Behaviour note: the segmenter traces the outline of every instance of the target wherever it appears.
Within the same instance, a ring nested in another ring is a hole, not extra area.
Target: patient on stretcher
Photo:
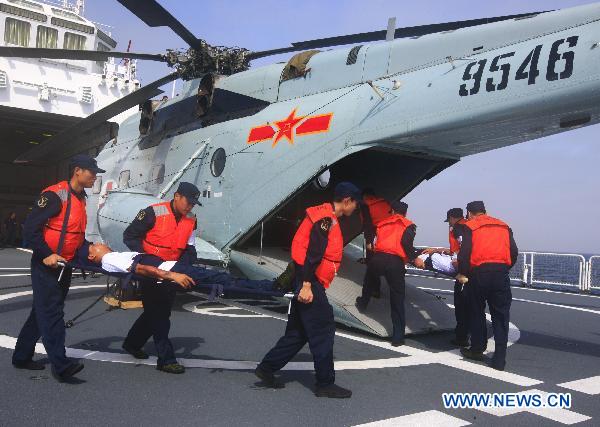
[[[230,274],[223,271],[185,264],[175,261],[165,261],[153,255],[134,252],[116,252],[106,245],[101,243],[89,243],[83,245],[78,256],[78,262],[89,262],[97,266],[101,266],[104,271],[111,273],[129,273],[136,260],[135,274],[155,279],[171,281],[176,283],[185,289],[189,289],[195,286],[210,285],[221,285],[225,288],[230,287],[264,291],[286,292],[285,284],[275,280],[252,280],[234,277]]]
[[[424,261],[425,269],[456,278],[462,284],[466,283],[468,280],[464,275],[457,274],[456,261],[451,255],[440,253],[423,253],[417,257]]]

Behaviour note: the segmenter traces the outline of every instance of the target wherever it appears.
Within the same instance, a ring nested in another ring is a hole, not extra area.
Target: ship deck
[[[27,269],[30,255],[14,249],[5,249],[0,251],[0,373],[3,381],[0,397],[0,425],[149,425],[338,425],[352,426],[374,422],[378,425],[555,425],[566,424],[597,425],[600,415],[598,396],[600,392],[600,336],[598,329],[600,298],[595,296],[513,287],[511,339],[506,371],[500,373],[480,363],[463,360],[450,344],[451,332],[442,332],[408,338],[405,346],[393,348],[384,340],[339,326],[335,346],[335,359],[338,384],[353,389],[353,398],[342,400],[316,398],[313,393],[314,377],[310,353],[305,347],[281,375],[286,387],[280,390],[263,389],[253,374],[252,368],[283,333],[285,307],[273,300],[256,301],[237,299],[229,303],[251,307],[245,310],[226,303],[210,302],[196,294],[179,294],[173,310],[171,336],[178,357],[188,368],[184,375],[170,375],[154,370],[153,359],[141,364],[121,350],[122,340],[139,310],[108,310],[102,302],[83,315],[67,333],[68,354],[84,359],[85,367],[75,384],[57,383],[50,374],[48,365],[44,371],[15,370],[9,362],[17,334],[31,307],[30,277]],[[505,410],[477,409],[444,409],[441,394],[449,392],[532,392],[571,392],[572,409]],[[67,301],[65,319],[69,319],[90,304],[104,289],[106,279],[76,276]],[[441,295],[448,304],[452,304],[452,282],[441,279],[409,276],[407,281]],[[153,355],[155,349],[150,341],[144,349]]]

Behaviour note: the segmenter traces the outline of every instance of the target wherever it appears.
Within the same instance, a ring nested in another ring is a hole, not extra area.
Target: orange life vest
[[[450,253],[453,254],[458,253],[460,249],[460,244],[457,238],[453,235],[454,226],[451,226],[449,232],[449,243]],[[460,219],[456,224],[463,224],[466,222],[464,219]]]
[[[379,222],[391,216],[391,207],[389,203],[384,199],[369,195],[365,195],[363,199],[369,210],[373,225],[377,226]]]
[[[61,201],[61,210],[58,215],[49,219],[43,230],[43,238],[51,250],[69,261],[73,259],[78,248],[81,247],[85,239],[85,232],[87,221],[85,198],[80,199],[69,191],[69,183],[66,181],[62,181],[43,190],[43,192],[53,192],[58,196]],[[59,254],[58,250],[63,223],[66,215],[69,197],[71,201],[71,205],[62,248]]]
[[[300,265],[304,265],[309,244],[311,230],[314,224],[324,218],[328,217],[332,219],[332,224],[329,230],[327,247],[321,262],[315,271],[315,275],[319,282],[327,289],[338,271],[341,263],[343,251],[343,238],[340,226],[336,216],[330,203],[325,204],[308,208],[304,220],[300,225],[293,239],[291,252],[293,260]]]
[[[405,217],[399,214],[393,214],[388,218],[379,223],[377,228],[375,246],[375,252],[383,252],[401,257],[406,264],[409,260],[401,243],[402,237],[406,229],[413,224],[412,222]]]
[[[177,222],[174,214],[171,208],[171,202],[165,202],[152,205],[156,219],[154,226],[147,233],[142,243],[142,246],[145,253],[155,255],[166,261],[176,261],[180,259],[194,230],[196,220],[193,214],[183,217]]]
[[[473,217],[464,223],[472,232],[472,248],[470,262],[471,267],[476,267],[486,263],[495,263],[511,265],[509,227],[506,223],[484,214]]]

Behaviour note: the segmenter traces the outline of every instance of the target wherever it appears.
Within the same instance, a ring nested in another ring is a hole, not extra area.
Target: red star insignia
[[[279,121],[274,122],[278,129],[275,139],[272,145],[274,148],[282,137],[287,138],[290,144],[294,144],[293,137],[293,133],[294,129],[299,122],[305,118],[303,116],[299,117],[295,117],[296,110],[295,108],[285,120]]]

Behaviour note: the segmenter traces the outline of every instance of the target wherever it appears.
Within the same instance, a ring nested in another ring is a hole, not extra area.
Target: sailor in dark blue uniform
[[[32,360],[36,342],[41,338],[51,364],[53,375],[60,381],[68,380],[83,369],[83,364],[67,359],[65,348],[64,301],[69,289],[71,278],[71,269],[65,268],[62,275],[57,263],[73,260],[77,250],[84,242],[86,223],[85,188],[91,188],[95,182],[96,174],[106,172],[97,167],[96,161],[87,155],[77,155],[70,161],[70,181],[63,181],[48,187],[42,192],[24,226],[24,235],[33,251],[31,262],[31,271],[33,294],[33,304],[31,312],[19,335],[11,362],[16,368],[34,370],[44,369],[44,365]]]
[[[126,246],[132,251],[151,254],[165,261],[174,261],[191,264],[196,262],[195,238],[196,218],[191,212],[194,205],[201,205],[198,199],[200,192],[194,184],[181,182],[172,200],[152,205],[140,211],[136,217],[124,231],[123,240]],[[177,362],[172,345],[169,339],[171,309],[175,299],[175,289],[156,285],[155,279],[141,280],[143,312],[133,325],[122,345],[123,349],[138,359],[147,359],[148,355],[142,349],[149,338],[153,336],[158,358],[157,369],[167,373],[180,374],[185,372],[185,367]]]
[[[339,269],[342,258],[343,246],[343,237],[339,221],[339,217],[352,215],[362,197],[359,189],[349,182],[342,182],[335,187],[333,203],[328,203],[308,208],[304,219],[297,231],[292,242],[292,256],[295,266],[295,288],[298,294],[297,301],[292,302],[285,334],[265,356],[254,372],[269,387],[280,388],[284,385],[275,379],[274,373],[282,368],[308,343],[313,357],[317,382],[315,393],[317,397],[340,398],[351,398],[351,391],[336,385],[333,358],[333,349],[335,330],[333,310],[327,299],[326,291]]]

